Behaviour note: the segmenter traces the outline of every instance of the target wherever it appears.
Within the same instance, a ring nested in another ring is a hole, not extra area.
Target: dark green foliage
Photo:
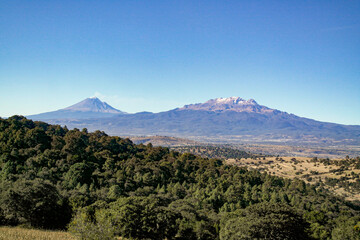
[[[326,190],[309,185],[299,180],[285,179],[233,166],[225,165],[221,160],[204,158],[188,153],[179,153],[166,148],[133,144],[129,139],[107,136],[104,132],[98,131],[90,133],[85,129],[80,131],[28,120],[23,117],[15,116],[8,119],[0,119],[0,223],[9,225],[24,224],[42,228],[64,228],[70,221],[70,214],[74,218],[69,227],[81,237],[96,239],[100,236],[110,239],[115,235],[136,239],[219,239],[220,233],[223,239],[236,239],[237,234],[244,233],[261,238],[270,232],[276,232],[276,237],[283,237],[288,233],[288,239],[293,239],[291,234],[304,237],[307,226],[309,235],[316,239],[336,238],[342,234],[355,235],[359,231],[351,232],[358,220],[353,217],[359,215],[359,206],[355,203],[350,204],[332,195]],[[344,218],[354,219],[345,225],[340,220]]]
[[[101,207],[105,207],[106,205],[102,204],[99,207],[96,203],[77,211],[72,221],[69,225],[69,231],[76,235],[81,239],[92,240],[113,240],[115,237],[115,229],[109,220],[110,220]]]
[[[7,222],[11,224],[26,224],[34,227],[47,228],[61,228],[70,220],[71,216],[70,208],[65,199],[61,198],[56,188],[49,182],[39,179],[33,180],[19,180],[12,184],[12,183],[1,187],[1,196],[0,205],[5,219],[5,223]]]
[[[154,197],[129,197],[125,198],[120,198],[115,202],[111,204],[107,212],[115,229],[117,234],[128,238],[139,239],[173,239],[177,231],[176,220],[178,217],[176,213],[165,207],[165,203],[162,203],[161,199]]]
[[[80,162],[82,163],[76,163],[72,165],[68,171],[64,176],[64,184],[66,188],[72,189],[76,187],[78,185],[82,185],[86,184],[90,185],[92,182],[92,174],[94,170],[93,164],[84,162]]]
[[[348,240],[359,240],[360,238],[360,231],[359,226],[360,216],[358,215],[359,216],[349,218],[345,216],[342,216],[337,219],[336,220],[336,226],[332,231],[332,239],[337,240],[347,239]]]
[[[250,206],[243,210],[238,210],[234,212],[226,214],[221,221],[221,226],[220,239],[222,240],[239,239],[266,239],[293,240],[297,239],[301,240],[310,238],[307,233],[308,224],[303,219],[301,215],[287,205],[278,203],[268,203],[261,203]]]

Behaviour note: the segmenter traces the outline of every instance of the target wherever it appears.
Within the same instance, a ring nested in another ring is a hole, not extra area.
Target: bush
[[[6,189],[2,189],[2,194],[0,202],[1,213],[4,222],[8,224],[23,224],[38,228],[53,229],[64,229],[71,216],[71,211],[66,199],[62,198],[55,187],[50,182],[39,179],[33,180],[19,180],[13,184],[10,184]]]
[[[75,235],[81,239],[92,240],[100,240],[98,239],[106,240],[110,240],[115,238],[115,230],[111,223],[106,215],[105,210],[101,209],[96,209],[93,216],[86,210],[89,208],[83,208],[85,209],[79,210],[69,225],[68,230]]]
[[[278,203],[274,204],[270,203],[260,203],[258,204],[252,205],[243,210],[239,210],[225,215],[221,221],[220,240],[240,239],[277,239],[281,240],[286,239],[290,240],[293,239],[310,239],[306,232],[309,225],[304,221],[300,215],[287,205]]]

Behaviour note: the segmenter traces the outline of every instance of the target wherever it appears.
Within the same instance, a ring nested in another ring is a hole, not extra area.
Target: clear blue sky
[[[164,111],[190,103],[203,102],[211,98],[237,96],[254,99],[260,104],[298,115],[324,121],[348,124],[360,124],[360,1],[150,1],[11,1],[1,0],[0,5],[0,116],[5,117],[17,114],[27,115],[60,109],[92,96],[96,95],[118,109],[129,112],[148,111]]]

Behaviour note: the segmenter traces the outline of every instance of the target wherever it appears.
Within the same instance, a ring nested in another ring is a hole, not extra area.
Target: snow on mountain
[[[96,97],[92,97],[84,100],[80,102],[66,108],[55,111],[49,112],[34,115],[26,116],[29,118],[35,120],[60,119],[76,119],[105,118],[110,117],[121,114],[126,114],[126,113],[114,108],[105,102],[102,101]]]
[[[143,112],[132,114],[124,114],[96,98],[90,98],[62,110],[30,116],[27,117],[36,120],[44,120],[49,123],[65,125],[71,128],[86,128],[91,131],[102,130],[112,135],[159,135],[174,136],[198,139],[218,139],[222,141],[231,141],[235,140],[249,142],[279,142],[295,144],[341,144],[358,145],[360,141],[360,126],[350,126],[316,121],[273,109],[260,105],[253,99],[246,100],[238,97],[212,99],[202,103],[186,105],[184,107],[158,113]]]
[[[213,111],[220,112],[227,111],[244,112],[267,113],[272,113],[276,110],[260,105],[253,99],[246,100],[239,97],[230,97],[228,98],[217,98],[209,100],[204,103],[190,104],[178,109],[179,110],[194,110]]]
[[[64,109],[64,110],[68,110],[84,112],[92,112],[111,113],[123,113],[123,112],[114,108],[105,102],[103,102],[99,99],[96,97],[90,97],[92,98],[88,98],[78,103]]]

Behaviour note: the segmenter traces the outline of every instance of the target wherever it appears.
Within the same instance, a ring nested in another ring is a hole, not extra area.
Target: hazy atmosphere
[[[6,117],[16,114],[27,115],[56,110],[73,104],[87,97],[96,96],[120,110],[132,113],[142,111],[160,112],[192,103],[203,102],[211,98],[237,96],[247,99],[252,98],[262,105],[318,120],[346,124],[360,124],[360,1],[226,1],[78,1],[0,1],[0,117]]]

